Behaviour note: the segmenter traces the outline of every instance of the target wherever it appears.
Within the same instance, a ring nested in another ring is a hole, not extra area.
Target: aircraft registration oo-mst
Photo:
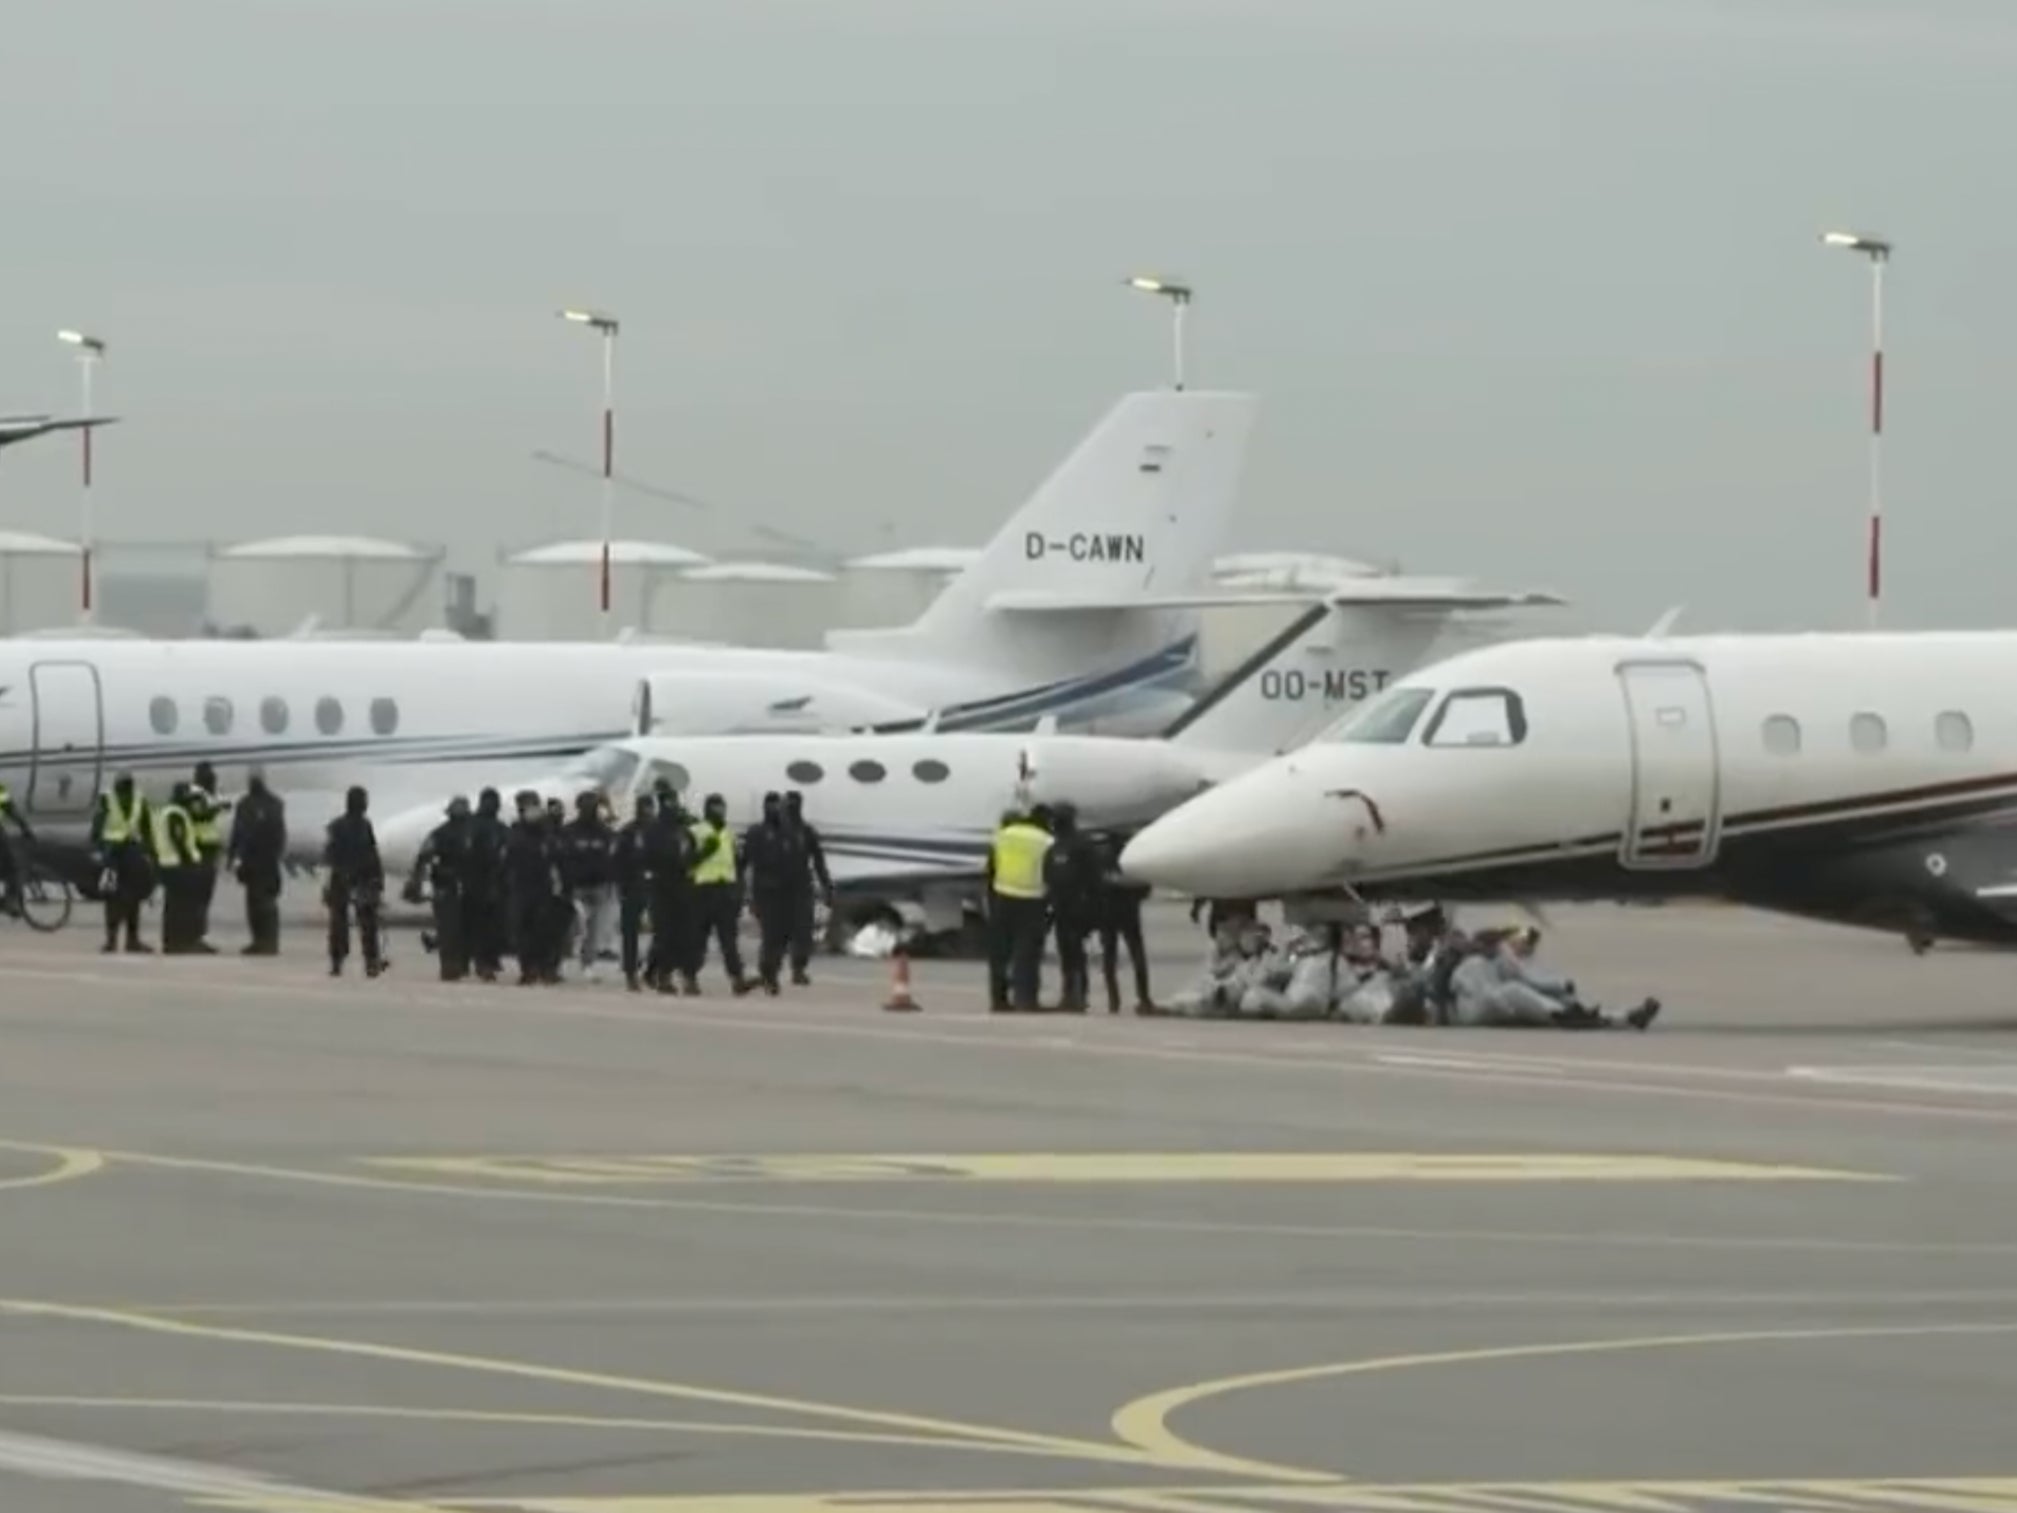
[[[1917,947],[1938,938],[2017,944],[2017,705],[2003,695],[2017,652],[2017,632],[1525,639],[1474,650],[1410,673],[1311,742],[1192,799],[1146,827],[1125,850],[1124,868],[1143,881],[1205,896],[1489,899],[1515,901],[1711,896],[1780,911],[1904,933]]]

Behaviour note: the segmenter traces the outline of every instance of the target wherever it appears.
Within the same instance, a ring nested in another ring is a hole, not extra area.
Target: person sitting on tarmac
[[[1449,1022],[1449,979],[1461,956],[1462,943],[1440,905],[1428,905],[1400,917],[1404,932],[1404,949],[1393,978],[1393,1002],[1382,1022],[1392,1024],[1417,1025]]]
[[[1238,919],[1223,919],[1213,937],[1211,952],[1200,975],[1149,1013],[1185,1017],[1222,1017],[1235,1011],[1245,992],[1253,958],[1247,947],[1252,938]]]
[[[1330,1017],[1343,980],[1340,964],[1344,927],[1336,923],[1325,923],[1297,932],[1283,952],[1272,953],[1257,965],[1256,973],[1239,1006],[1242,1014],[1265,1018],[1316,1019]]]
[[[1451,979],[1455,1016],[1452,1022],[1465,1026],[1550,1027],[1569,1029],[1603,1029],[1625,1024],[1642,1031],[1659,1013],[1659,1002],[1650,999],[1619,1020],[1574,998],[1573,984],[1526,966],[1539,932],[1525,947],[1526,957],[1512,941],[1528,934],[1523,930],[1491,929],[1473,936]],[[1560,986],[1553,992],[1536,985],[1537,981]]]
[[[1344,947],[1335,1014],[1342,1022],[1376,1024],[1387,1020],[1396,1002],[1396,982],[1393,970],[1381,952],[1378,927],[1368,924],[1354,928]]]

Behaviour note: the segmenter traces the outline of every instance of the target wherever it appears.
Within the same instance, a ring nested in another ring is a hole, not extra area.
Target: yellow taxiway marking
[[[78,1179],[100,1171],[106,1164],[106,1157],[98,1151],[78,1148],[9,1143],[5,1148],[51,1157],[55,1164],[47,1169],[29,1175],[0,1178],[0,1191],[29,1189],[49,1186]]]
[[[1311,1473],[1202,1449],[1181,1449],[1172,1455],[1122,1445],[902,1413],[545,1365],[536,1363],[329,1337],[292,1334],[191,1322],[153,1314],[31,1300],[0,1300],[0,1315],[64,1319],[169,1336],[384,1361],[799,1416],[927,1437],[946,1448],[1019,1452],[1052,1458],[1140,1466],[1177,1467],[1251,1477],[1329,1479],[1329,1473]]]
[[[1161,1391],[1136,1399],[1117,1410],[1110,1423],[1118,1439],[1174,1463],[1176,1456],[1206,1451],[1177,1434],[1168,1424],[1174,1413],[1208,1400],[1244,1391],[1348,1377],[1391,1373],[1430,1367],[1483,1365],[1502,1361],[1594,1355],[1729,1345],[2017,1333],[2017,1322],[1922,1324],[1708,1332],[1584,1340],[1396,1355],[1250,1373]],[[1312,1479],[1320,1473],[1305,1468]]]
[[[371,1158],[366,1164],[383,1169],[538,1184],[585,1185],[657,1183],[967,1181],[1044,1184],[1452,1182],[1893,1181],[1893,1177],[1820,1168],[1673,1156],[1584,1154],[1464,1154],[1377,1152],[1027,1153],[997,1154],[863,1154],[531,1155]]]
[[[1786,1513],[1919,1513],[2004,1513],[2017,1504],[2017,1478],[1969,1478],[1503,1482],[1347,1484],[1318,1488],[1144,1489],[646,1497],[544,1498],[456,1502],[456,1508],[512,1510],[516,1513],[1161,1513],[1181,1504],[1196,1513],[1282,1513],[1307,1508],[1362,1513],[1727,1513],[1732,1506]]]
[[[693,1434],[809,1440],[853,1444],[948,1448],[944,1437],[700,1420],[661,1419],[554,1413],[407,1407],[385,1405],[273,1401],[244,1401],[170,1397],[125,1397],[49,1394],[0,1394],[0,1407],[36,1407],[85,1410],[293,1417],[372,1418],[409,1422]],[[955,1443],[954,1449],[977,1448]]]

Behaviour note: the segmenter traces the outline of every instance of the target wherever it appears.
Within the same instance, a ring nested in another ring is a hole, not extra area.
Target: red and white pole
[[[614,358],[616,327],[612,321],[603,327],[603,385],[601,497],[600,608],[607,632],[612,609],[613,461],[614,435]]]
[[[1870,400],[1868,561],[1867,584],[1869,625],[1873,630],[1878,626],[1882,584],[1881,562],[1882,540],[1882,448],[1884,404],[1883,274],[1889,251],[1888,246],[1870,252],[1871,279],[1871,396]]]
[[[1822,234],[1823,244],[1861,253],[1869,260],[1872,274],[1868,478],[1868,514],[1866,552],[1866,596],[1869,628],[1875,629],[1879,622],[1882,587],[1882,440],[1885,403],[1884,388],[1883,273],[1892,251],[1892,243],[1877,236],[1846,231],[1832,231]]]

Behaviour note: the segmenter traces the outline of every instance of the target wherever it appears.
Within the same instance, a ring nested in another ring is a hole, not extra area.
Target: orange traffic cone
[[[898,950],[892,954],[892,974],[890,992],[883,1007],[889,1012],[917,1012],[921,1007],[911,992],[908,958],[905,952]]]

